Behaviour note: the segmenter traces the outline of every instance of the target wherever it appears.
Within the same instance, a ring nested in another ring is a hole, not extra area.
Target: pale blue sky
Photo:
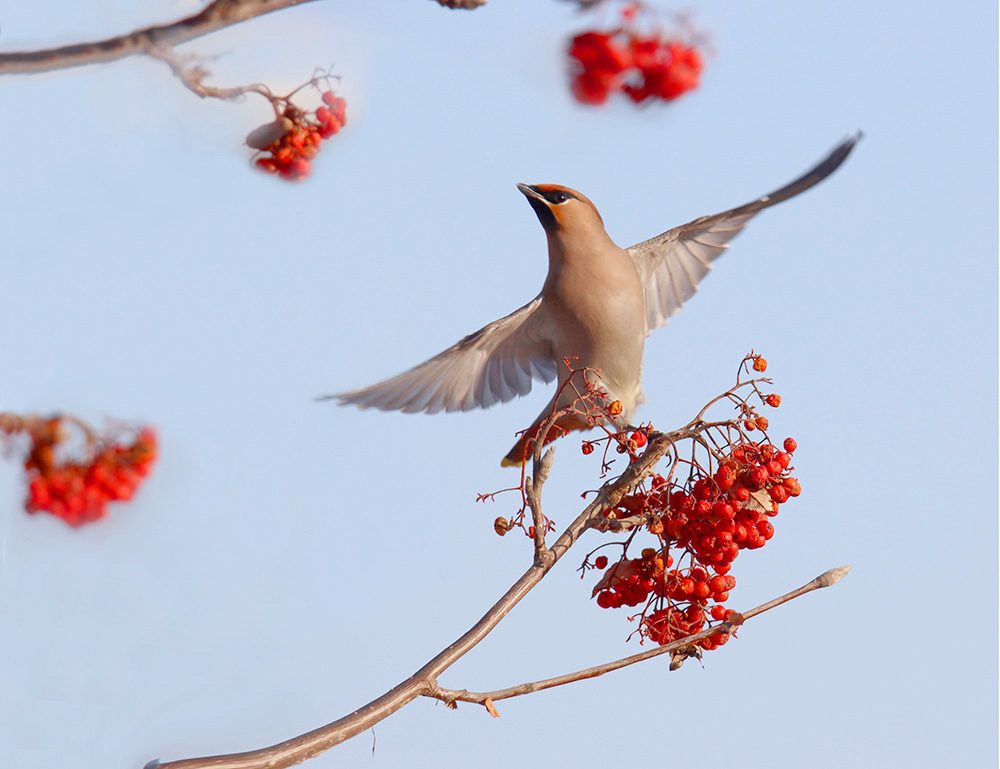
[[[320,3],[277,14],[188,45],[182,50],[222,56],[211,65],[221,85],[265,80],[279,91],[331,62],[342,77],[351,123],[318,157],[314,179],[295,187],[249,171],[243,136],[267,117],[267,105],[202,102],[174,81],[162,63],[140,60],[37,77],[0,78],[0,287],[0,411],[66,410],[99,423],[104,417],[150,421],[161,429],[163,457],[136,500],[83,531],[22,511],[22,479],[14,461],[1,466],[0,763],[18,769],[104,769],[265,746],[344,715],[403,679],[472,624],[530,563],[529,541],[492,533],[493,517],[513,511],[513,498],[477,505],[474,496],[515,482],[498,460],[550,395],[547,391],[491,411],[429,417],[351,410],[311,400],[400,372],[535,296],[546,271],[544,234],[514,183],[561,182],[585,192],[601,210],[610,234],[624,246],[781,186],[859,128],[867,138],[827,183],[755,219],[679,316],[646,343],[644,418],[665,429],[684,423],[727,384],[751,346],[767,356],[784,404],[771,417],[777,435],[795,435],[804,494],[780,515],[769,547],[737,560],[731,606],[746,609],[846,562],[856,567],[845,582],[751,622],[737,641],[674,674],[657,662],[500,705],[501,721],[470,705],[453,712],[426,700],[408,706],[370,732],[305,765],[311,767],[691,766],[732,759],[745,769],[993,766],[997,758],[997,7],[990,3],[698,3],[695,19],[715,45],[700,91],[669,107],[585,109],[572,102],[565,83],[562,40],[588,23],[563,2],[495,0],[477,13],[447,12],[424,0],[389,3]],[[584,667],[635,651],[623,613],[598,610],[574,570],[582,556],[569,556],[490,638],[441,679],[444,686],[487,690]],[[33,2],[4,7],[0,51],[72,41],[189,13],[192,3]],[[560,446],[544,504],[559,525],[573,519],[597,466],[570,439]]]

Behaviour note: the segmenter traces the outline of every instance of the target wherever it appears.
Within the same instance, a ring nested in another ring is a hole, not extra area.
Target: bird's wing
[[[546,314],[540,296],[516,311],[467,336],[445,351],[413,369],[381,382],[351,392],[323,397],[336,399],[342,404],[354,404],[363,408],[373,407],[383,410],[398,410],[409,413],[466,410],[489,407],[498,402],[505,402],[530,391],[533,378],[550,383],[556,376],[557,370],[547,329]]]
[[[701,280],[711,268],[711,263],[725,251],[730,240],[740,233],[749,220],[762,210],[799,194],[825,179],[841,165],[861,137],[861,133],[843,142],[816,166],[784,187],[747,204],[719,214],[702,217],[628,248],[644,286],[647,332],[662,327],[695,293]]]

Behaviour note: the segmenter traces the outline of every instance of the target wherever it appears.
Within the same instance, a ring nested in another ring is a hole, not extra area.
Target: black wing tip
[[[853,136],[849,136],[843,141],[822,161],[809,173],[816,174],[820,180],[824,179],[835,171],[846,159],[865,135],[863,131],[859,129]]]
[[[865,134],[860,129],[855,135],[849,136],[839,144],[824,158],[817,164],[795,180],[743,208],[757,211],[778,204],[798,195],[823,181],[835,172],[844,162]],[[743,209],[736,209],[737,213]]]

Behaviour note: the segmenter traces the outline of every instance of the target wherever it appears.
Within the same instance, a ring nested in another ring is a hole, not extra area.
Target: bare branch
[[[311,2],[315,0],[215,0],[199,13],[169,24],[152,26],[103,40],[74,44],[41,50],[0,53],[0,74],[30,74],[114,61],[133,56],[152,53],[150,49],[162,49],[182,44],[245,21],[277,11]],[[474,9],[485,4],[485,0],[437,0],[440,5],[451,8]]]
[[[645,452],[617,479],[605,484],[594,499],[549,548],[538,554],[535,562],[473,627],[405,681],[353,713],[317,729],[281,743],[254,751],[178,761],[151,765],[166,769],[279,769],[300,763],[325,751],[364,731],[403,707],[418,696],[430,695],[437,687],[437,678],[487,636],[492,630],[545,575],[594,522],[603,520],[603,512],[612,508],[653,470],[661,457],[669,451],[674,442],[690,436],[692,431],[686,428],[670,433],[652,433]]]
[[[827,572],[805,585],[746,612],[736,615],[737,622],[726,622],[674,642],[614,661],[564,675],[523,684],[489,692],[474,692],[446,689],[436,686],[423,695],[452,703],[459,701],[484,704],[523,695],[599,676],[664,654],[677,652],[693,647],[698,641],[716,634],[731,632],[735,627],[749,619],[814,590],[832,585],[844,577],[850,570],[851,566],[844,566]]]
[[[453,9],[473,10],[486,4],[486,0],[436,0],[441,6]]]
[[[440,688],[437,678],[484,639],[537,584],[589,528],[606,529],[610,520],[605,514],[615,508],[651,474],[664,456],[676,457],[676,443],[695,438],[714,426],[729,427],[731,422],[709,423],[702,421],[703,412],[684,428],[667,433],[648,432],[646,448],[638,457],[629,450],[631,461],[619,477],[605,483],[587,506],[549,547],[545,546],[544,529],[549,525],[540,508],[540,492],[551,467],[552,450],[542,453],[546,429],[554,425],[554,420],[544,421],[536,437],[533,478],[522,477],[521,490],[532,509],[535,525],[535,556],[533,564],[468,631],[403,682],[355,712],[315,730],[267,748],[248,752],[154,764],[165,769],[278,769],[300,763],[361,733],[420,696],[438,698],[453,707],[460,700],[481,703],[495,715],[494,701],[600,675],[663,654],[671,653],[671,670],[687,657],[698,654],[697,642],[717,634],[730,632],[748,619],[807,592],[833,584],[847,573],[850,567],[829,571],[801,588],[742,614],[732,611],[721,624],[657,648],[585,670],[490,693],[474,693]],[[634,525],[632,519],[615,522],[622,527]]]
[[[92,64],[109,62],[136,55],[148,54],[150,47],[162,48],[181,44],[253,18],[315,0],[215,0],[199,13],[170,24],[153,26],[99,41],[75,44],[42,50],[0,53],[0,74],[22,74],[44,72]]]

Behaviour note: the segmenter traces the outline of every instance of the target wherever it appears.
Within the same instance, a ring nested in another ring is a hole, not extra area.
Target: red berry
[[[711,614],[712,618],[718,621],[725,620],[728,614],[728,611],[725,606],[721,605],[714,605],[711,610]]]
[[[598,570],[602,570],[606,568],[608,563],[607,557],[602,555],[603,556],[598,556],[595,560],[595,566]]]
[[[582,452],[585,456],[591,454],[594,450],[594,444],[586,442],[582,444]]]
[[[766,371],[768,363],[763,357],[758,356],[754,359],[753,366],[753,370],[758,372],[762,372]]]
[[[720,489],[725,490],[729,489],[734,483],[736,475],[735,471],[732,466],[724,465],[717,471],[714,477],[715,480]]]
[[[638,448],[645,446],[647,442],[647,438],[644,432],[637,430],[631,434],[631,439]]]
[[[768,405],[775,408],[779,406],[781,402],[781,396],[777,394],[773,393],[766,396],[765,401]]]

